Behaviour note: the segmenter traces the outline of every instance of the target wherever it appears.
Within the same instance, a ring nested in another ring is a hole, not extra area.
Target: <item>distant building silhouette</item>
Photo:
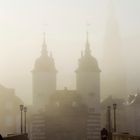
[[[122,46],[121,39],[119,31],[119,26],[117,21],[115,17],[113,4],[111,3],[114,1],[110,0],[109,10],[110,8],[110,13],[109,19],[107,23],[107,26],[105,36],[104,50],[103,54],[102,65],[101,84],[101,95],[104,97],[106,97],[110,95],[116,98],[124,98],[126,95],[127,90],[126,85],[126,73],[124,63],[124,59],[122,55],[123,50]]]
[[[140,105],[140,94],[139,92],[134,95],[129,95],[127,100],[115,98],[111,97],[111,96],[105,99],[101,104],[101,121],[102,127],[106,127],[108,126],[107,115],[107,106],[111,106],[112,108],[112,118],[111,116],[112,124],[112,129],[113,127],[113,104],[116,103],[117,105],[116,115],[117,133],[128,133],[132,135],[140,136],[140,109],[139,111]]]
[[[3,87],[5,86],[0,85],[0,134],[2,134],[2,136],[6,136],[8,134],[19,133],[20,129],[20,120],[19,116],[20,114],[19,109],[19,105],[23,103],[20,98],[18,98],[15,94],[14,89]]]
[[[42,47],[41,56],[36,60],[34,68],[32,73],[33,75],[33,108],[34,112],[31,118],[31,140],[41,140],[46,139],[51,140],[56,139],[60,140],[64,139],[68,139],[72,140],[77,139],[82,140],[86,139],[91,140],[100,140],[100,70],[98,66],[97,60],[91,54],[90,45],[88,39],[88,31],[87,33],[87,37],[84,54],[82,54],[79,60],[79,64],[76,70],[76,84],[77,90],[69,90],[66,88],[63,90],[56,90],[56,83],[57,79],[56,76],[57,72],[55,66],[53,58],[50,56],[48,56],[46,43],[45,39]]]
[[[140,120],[140,109],[139,111],[140,105],[140,93],[139,91],[134,95],[129,95],[128,98],[126,105],[125,103],[126,107],[126,111],[127,121],[128,127],[128,131],[132,133],[131,134],[140,136],[140,122],[139,124]]]

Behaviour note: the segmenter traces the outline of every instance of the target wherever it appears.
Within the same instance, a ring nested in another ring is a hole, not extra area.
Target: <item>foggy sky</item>
[[[86,36],[86,23],[87,21],[91,24],[89,32],[90,36],[90,42],[92,50],[92,54],[97,57],[98,61],[100,62],[102,57],[103,51],[103,47],[105,31],[109,13],[108,6],[110,0],[41,0],[0,0],[0,62],[0,84],[1,84],[7,87],[15,88],[16,94],[22,98],[23,100],[27,99],[27,103],[30,103],[32,94],[31,88],[32,84],[31,77],[31,71],[33,67],[35,61],[40,55],[41,47],[43,40],[43,32],[46,31],[47,33],[47,39],[48,51],[53,53],[53,56],[55,60],[56,67],[58,71],[58,88],[61,89],[65,86],[71,89],[75,89],[75,76],[74,72],[77,67],[78,62],[81,52],[84,48]],[[140,87],[140,66],[139,62],[140,57],[139,53],[140,39],[140,14],[140,0],[113,0],[115,11],[116,17],[118,21],[120,30],[120,35],[122,39],[122,49],[127,68],[127,72],[128,86],[130,90]],[[48,23],[47,27],[44,26]]]

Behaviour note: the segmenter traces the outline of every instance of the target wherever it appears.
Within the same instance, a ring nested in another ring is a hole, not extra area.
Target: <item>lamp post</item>
[[[23,121],[22,116],[22,112],[24,108],[24,105],[20,105],[21,117],[21,135],[23,132],[23,128],[22,119]]]
[[[116,112],[117,104],[115,102],[113,105],[114,117],[114,132],[116,132]]]
[[[26,134],[26,117],[27,107],[24,107],[24,131]]]
[[[109,106],[107,107],[108,117],[108,131],[111,132],[111,106]]]
[[[112,140],[112,136],[111,129],[112,131],[111,124],[111,106],[109,106],[107,107],[108,119],[108,139],[111,140]]]

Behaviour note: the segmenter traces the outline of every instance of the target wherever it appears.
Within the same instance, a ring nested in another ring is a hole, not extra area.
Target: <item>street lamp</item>
[[[24,105],[20,105],[21,117],[21,135],[23,133],[23,129],[22,118],[22,112],[24,108]]]
[[[26,117],[27,107],[24,107],[24,131],[26,134]]]
[[[117,104],[115,102],[113,105],[114,117],[114,132],[116,132],[116,112]]]
[[[111,129],[112,131],[111,122],[111,106],[109,106],[107,107],[108,121],[108,139],[111,140],[112,140],[112,136]]]
[[[111,132],[111,106],[109,106],[107,107],[108,119],[108,131]]]

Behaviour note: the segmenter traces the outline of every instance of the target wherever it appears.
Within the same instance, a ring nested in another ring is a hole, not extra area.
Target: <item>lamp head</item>
[[[24,107],[24,112],[27,112],[27,107]]]
[[[22,111],[24,107],[24,105],[20,105],[20,110]]]
[[[115,102],[113,105],[114,110],[115,108],[116,110],[117,105]]]
[[[111,106],[107,106],[107,109],[110,110],[111,108]]]

